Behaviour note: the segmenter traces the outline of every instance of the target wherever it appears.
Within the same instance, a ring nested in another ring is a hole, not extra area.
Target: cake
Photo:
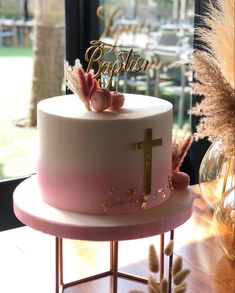
[[[110,215],[135,213],[160,206],[171,197],[172,144],[172,105],[167,101],[154,97],[132,94],[125,94],[125,102],[123,108],[116,111],[107,110],[103,112],[88,111],[77,95],[72,94],[45,99],[38,103],[38,127],[39,149],[37,178],[43,201],[52,206],[61,209],[78,213]]]

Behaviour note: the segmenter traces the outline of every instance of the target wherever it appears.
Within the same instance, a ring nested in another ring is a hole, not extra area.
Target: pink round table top
[[[95,241],[112,241],[136,239],[162,234],[174,229],[182,224],[189,219],[192,213],[192,207],[194,196],[191,187],[179,190],[173,190],[170,199],[159,207],[141,211],[135,214],[127,215],[91,215],[71,212],[58,209],[51,206],[42,201],[40,192],[38,186],[36,174],[18,185],[14,192],[14,212],[18,219],[28,226],[34,229],[57,237],[64,238],[84,240]]]

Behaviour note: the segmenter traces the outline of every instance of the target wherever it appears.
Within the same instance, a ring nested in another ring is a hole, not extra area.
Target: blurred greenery
[[[16,47],[1,47],[0,50],[0,57],[22,57],[24,56],[31,57],[33,56],[33,52],[32,48]]]
[[[9,178],[35,173],[36,165],[36,128],[23,128],[15,125],[27,117],[29,103],[31,91],[33,59],[32,57],[32,49],[16,48],[0,48],[0,78],[1,82],[0,103],[0,179]]]
[[[0,0],[0,18],[6,18],[23,19],[24,17],[24,1],[22,0]],[[31,9],[28,9],[29,15],[29,17],[32,17],[32,13]],[[33,2],[32,0],[28,0],[28,8],[31,3],[29,2]]]

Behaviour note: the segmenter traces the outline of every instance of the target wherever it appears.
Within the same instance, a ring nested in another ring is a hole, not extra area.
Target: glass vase
[[[219,245],[226,256],[235,261],[235,236],[234,232],[235,226],[235,186],[227,191],[219,202],[215,209],[213,216],[213,226],[215,234],[216,239]]]
[[[216,206],[227,190],[229,190],[234,184],[235,177],[234,176],[234,156],[228,156],[222,152],[221,147],[220,148],[222,141],[218,141],[211,145],[204,156],[200,166],[199,173],[199,183],[201,194],[206,203],[214,210]]]

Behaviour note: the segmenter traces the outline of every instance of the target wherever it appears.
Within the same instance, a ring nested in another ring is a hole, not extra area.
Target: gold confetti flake
[[[110,196],[111,195],[119,190],[117,186],[114,185],[114,187],[113,185],[109,192]]]
[[[142,198],[145,203],[148,199],[149,197],[149,196],[144,194],[142,194]]]
[[[137,190],[134,188],[129,188],[127,191],[128,198],[130,202],[135,201],[137,193]]]
[[[152,201],[157,200],[159,196],[163,199],[166,198],[168,191],[173,189],[172,182],[172,178],[173,177],[169,176],[166,183],[165,183],[163,187],[157,188],[155,186],[155,188],[151,186],[151,193],[147,194],[143,191],[142,193],[138,193],[136,188],[134,187],[123,186],[113,185],[109,191],[108,192],[109,196],[105,198],[102,204],[101,205],[104,212],[105,213],[109,212],[111,209],[120,207],[125,205],[129,205],[132,204],[141,209],[146,209],[148,205],[149,202]]]
[[[108,210],[108,206],[106,201],[102,203],[102,207],[104,212],[106,213]]]
[[[141,204],[141,209],[146,209],[147,208],[147,204],[145,202]]]
[[[163,200],[166,196],[166,193],[163,189],[162,196]]]
[[[116,201],[118,205],[122,205],[123,203],[123,199],[122,201],[121,197],[117,197],[116,200]]]
[[[166,185],[166,188],[169,188],[170,190],[174,190],[172,180],[172,176],[169,176],[168,179],[168,181]]]

